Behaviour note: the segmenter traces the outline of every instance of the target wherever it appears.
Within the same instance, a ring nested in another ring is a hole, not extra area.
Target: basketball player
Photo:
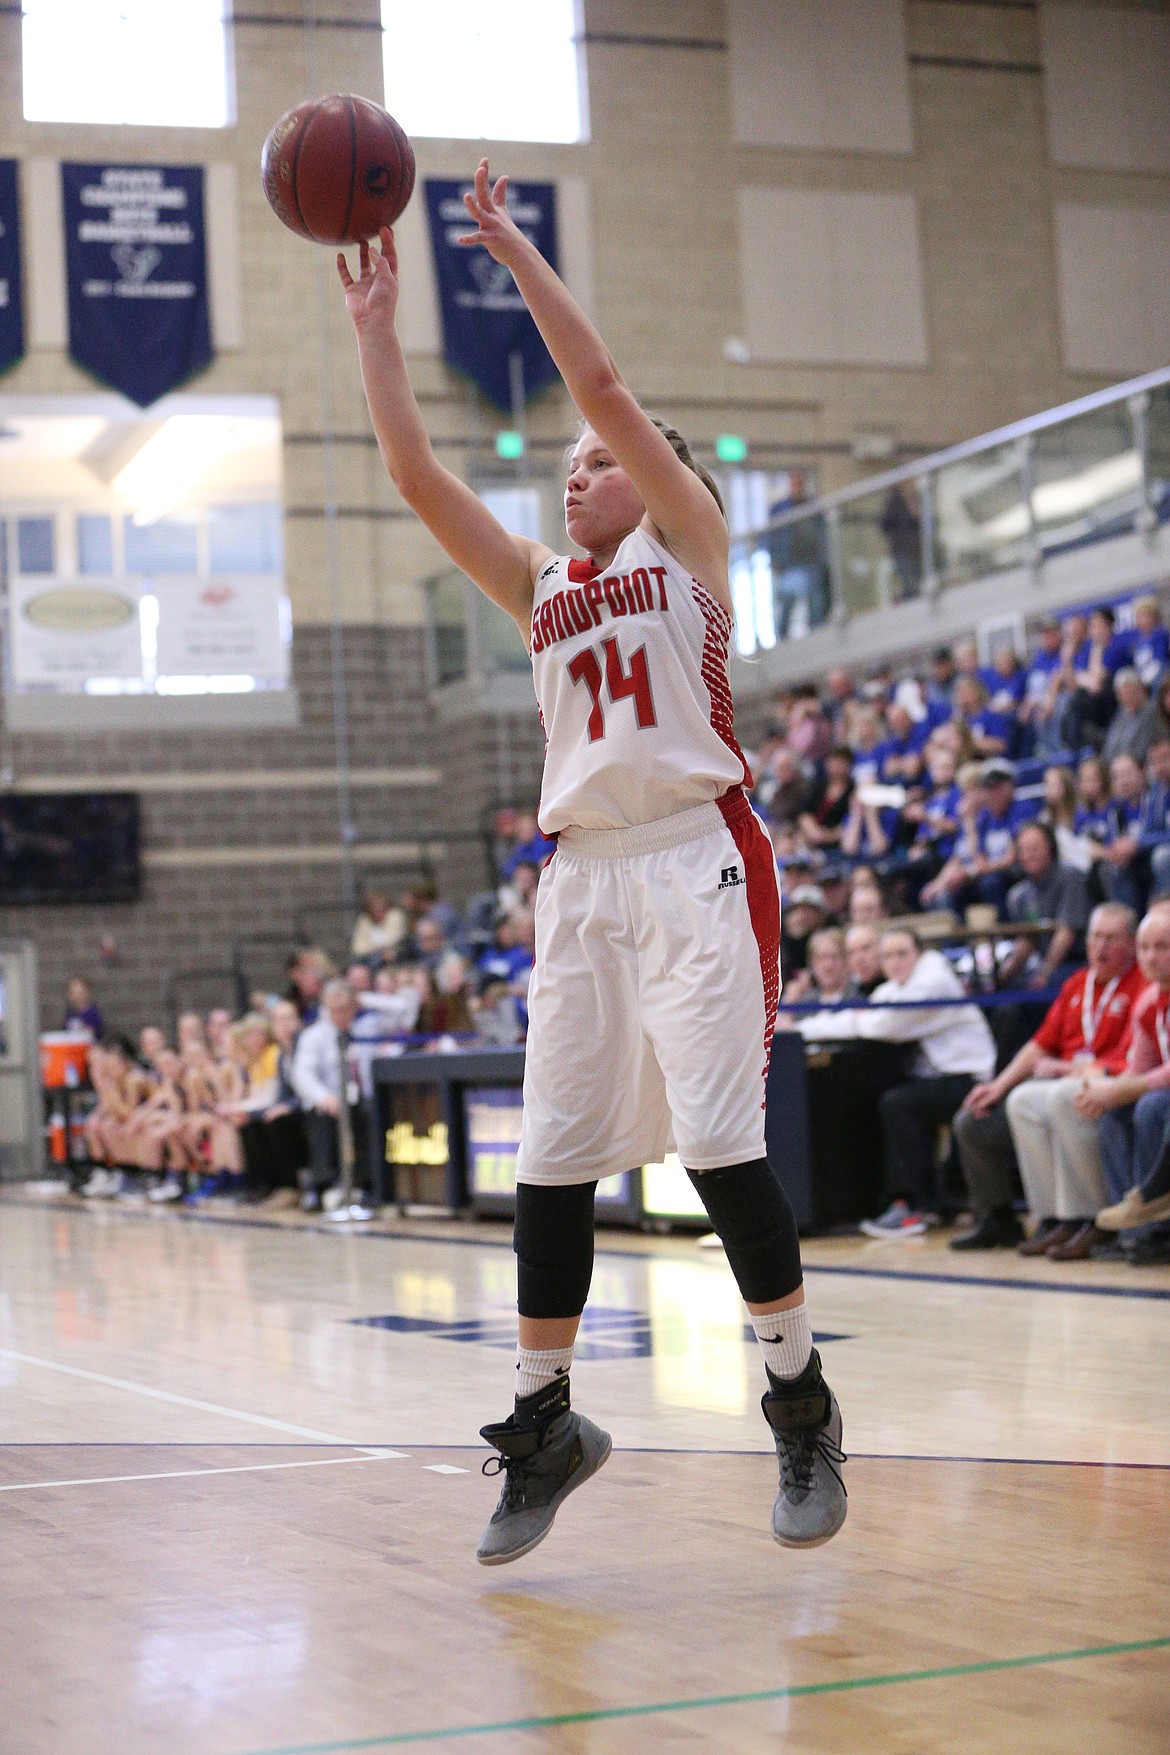
[[[594,328],[506,210],[507,177],[491,186],[485,159],[465,200],[476,229],[463,240],[509,268],[584,421],[571,455],[565,498],[567,534],[590,558],[576,561],[503,529],[472,491],[434,458],[393,325],[398,291],[393,233],[383,228],[380,253],[361,245],[358,281],[338,257],[369,407],[383,459],[399,490],[457,565],[517,622],[529,647],[547,744],[539,824],[559,845],[539,888],[515,1222],[519,1299],[518,1383],[513,1413],[481,1430],[506,1481],[476,1555],[484,1565],[516,1560],[546,1536],[561,1502],[607,1460],[611,1437],[570,1407],[570,1362],[593,1267],[593,1198],[598,1178],[662,1158],[672,1139],[720,1237],[761,1343],[768,1382],[762,1408],[774,1435],[781,1473],[771,1530],[782,1545],[808,1546],[831,1538],[846,1518],[840,1412],[813,1351],[793,1212],[764,1155],[764,1084],[778,997],[779,898],[771,844],[743,796],[748,774],[733,731],[727,648],[732,623],[728,568],[729,534],[714,483],[697,469],[683,441],[640,409]]]

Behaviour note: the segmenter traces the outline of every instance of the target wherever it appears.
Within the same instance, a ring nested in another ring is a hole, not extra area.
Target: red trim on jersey
[[[569,558],[567,568],[567,576],[570,582],[577,584],[587,583],[597,578],[601,571],[593,562],[591,558],[584,560]]]
[[[716,802],[744,863],[750,921],[758,947],[764,994],[763,1062],[762,1077],[766,1085],[780,992],[780,905],[774,852],[769,839],[740,789],[735,787]]]
[[[728,677],[728,641],[733,625],[731,616],[692,578],[692,594],[705,622],[706,629],[701,662],[701,675],[710,695],[710,722],[719,737],[732,752],[742,766],[742,784],[750,788],[753,783],[750,771],[733,729],[733,706]]]

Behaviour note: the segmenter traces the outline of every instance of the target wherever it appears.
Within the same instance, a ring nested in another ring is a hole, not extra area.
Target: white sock
[[[566,1346],[544,1351],[528,1350],[520,1346],[517,1352],[517,1399],[523,1399],[554,1382],[556,1378],[569,1371],[573,1355],[573,1342]]]
[[[764,1314],[751,1314],[751,1320],[768,1369],[777,1378],[790,1380],[798,1378],[809,1362],[812,1350],[812,1336],[806,1304],[802,1301],[798,1306],[783,1311]]]

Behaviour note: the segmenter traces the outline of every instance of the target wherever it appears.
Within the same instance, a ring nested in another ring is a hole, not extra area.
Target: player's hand
[[[511,267],[527,241],[507,210],[507,190],[509,179],[505,174],[490,184],[488,162],[485,158],[480,161],[475,174],[473,192],[464,193],[464,201],[469,215],[478,227],[477,231],[460,235],[456,242],[463,247],[484,246],[496,261]]]
[[[355,280],[350,271],[344,252],[338,252],[337,261],[338,272],[344,289],[347,311],[356,328],[380,319],[393,322],[399,295],[397,255],[392,228],[383,225],[379,233],[381,249],[372,249],[368,241],[362,241],[359,247],[359,277]]]

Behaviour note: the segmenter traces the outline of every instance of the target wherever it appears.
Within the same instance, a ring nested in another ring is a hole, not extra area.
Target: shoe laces
[[[840,1468],[848,1459],[840,1447],[823,1430],[796,1433],[782,1440],[780,1461],[781,1483],[787,1493],[810,1492],[816,1457],[818,1451],[844,1490]]]
[[[490,1479],[502,1474],[506,1477],[502,1494],[502,1503],[509,1509],[518,1509],[524,1505],[526,1497],[525,1493],[524,1470],[527,1459],[508,1457],[502,1453],[496,1453],[485,1460],[481,1468],[482,1475]]]

